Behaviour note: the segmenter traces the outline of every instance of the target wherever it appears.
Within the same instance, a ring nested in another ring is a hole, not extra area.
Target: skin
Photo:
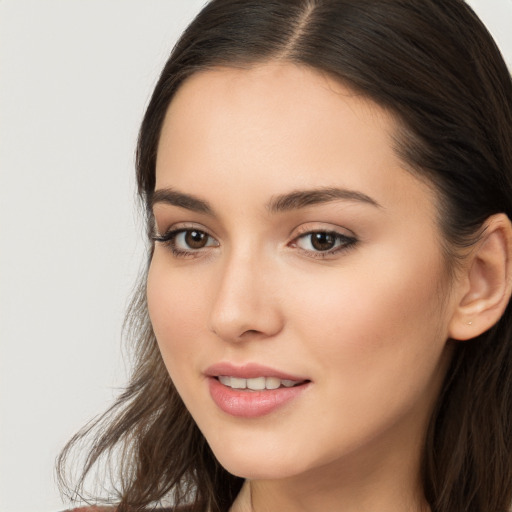
[[[221,68],[194,74],[179,90],[166,115],[158,150],[156,173],[156,191],[171,189],[194,196],[208,203],[214,212],[208,214],[159,200],[154,206],[157,236],[174,229],[196,229],[208,234],[207,245],[192,250],[181,236],[174,238],[174,248],[189,252],[176,254],[168,243],[156,242],[147,285],[149,313],[165,364],[184,402],[222,465],[230,472],[248,479],[232,511],[427,511],[420,484],[420,456],[427,424],[452,352],[447,340],[461,294],[467,293],[467,283],[449,282],[436,219],[436,197],[430,187],[408,171],[393,149],[392,137],[397,127],[391,114],[335,81],[309,69],[286,63],[268,63],[249,68]],[[270,414],[255,418],[236,418],[220,410],[210,397],[205,370],[219,361],[241,365],[253,361],[312,381],[300,396]],[[375,204],[355,198],[338,199],[284,211],[270,211],[267,205],[278,195],[326,187],[348,189],[371,198]],[[315,250],[307,233],[313,231],[335,232],[358,241],[334,253]]]

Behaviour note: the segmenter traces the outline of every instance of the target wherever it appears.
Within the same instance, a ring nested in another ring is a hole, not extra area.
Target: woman
[[[512,83],[507,69],[488,32],[462,0],[212,0],[179,40],[156,86],[141,127],[137,156],[138,186],[146,211],[150,244],[148,270],[127,319],[136,343],[136,364],[129,387],[103,419],[73,439],[72,446],[88,433],[97,436],[76,493],[94,464],[119,451],[117,511],[137,510],[170,500],[172,510],[233,511],[506,511],[512,500],[510,295],[512,286]]]

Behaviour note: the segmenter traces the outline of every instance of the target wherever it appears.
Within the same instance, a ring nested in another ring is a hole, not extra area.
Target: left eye
[[[321,231],[317,231],[313,232],[307,233],[297,238],[294,245],[306,251],[319,252],[328,252],[351,245],[354,241],[354,239],[335,232]]]
[[[200,249],[207,247],[216,245],[214,239],[206,233],[202,231],[193,229],[178,231],[174,236],[173,244],[175,248],[181,250]]]

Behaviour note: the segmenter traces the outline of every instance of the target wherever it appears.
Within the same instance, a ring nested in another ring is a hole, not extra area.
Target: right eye
[[[174,256],[187,256],[192,255],[203,249],[210,247],[217,247],[219,244],[217,240],[204,231],[197,229],[176,229],[168,232],[163,235],[156,235],[152,237],[154,241],[162,243],[170,248]]]

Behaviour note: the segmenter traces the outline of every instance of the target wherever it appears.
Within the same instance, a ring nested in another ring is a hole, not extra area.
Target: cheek
[[[201,338],[199,333],[204,332],[205,324],[203,309],[203,303],[206,297],[204,283],[204,279],[196,272],[195,274],[184,272],[179,269],[173,269],[166,260],[166,255],[155,251],[149,270],[147,284],[147,297],[150,320],[165,363],[171,373],[182,368],[184,362],[193,362],[197,344]]]
[[[388,386],[400,388],[405,382],[419,391],[435,373],[445,345],[441,301],[438,284],[442,278],[442,268],[437,254],[411,254],[406,261],[393,251],[383,251],[364,259],[333,276],[326,274],[315,279],[306,279],[293,296],[295,301],[293,305],[296,333],[312,359],[316,359],[322,367],[322,373],[329,376],[337,386],[357,388],[363,393],[374,394],[376,389],[384,389]]]
[[[378,265],[351,267],[345,271],[322,276],[305,277],[290,297],[295,301],[293,307],[296,313],[302,313],[306,324],[321,326],[323,331],[329,334],[350,334],[353,328],[361,343],[379,343],[379,338],[383,337],[388,329],[398,332],[402,330],[404,334],[412,328],[421,330],[432,320],[432,314],[440,309],[440,298],[437,287],[436,272],[432,272],[431,265],[409,267],[381,260]],[[372,333],[370,338],[365,337],[365,333]]]

